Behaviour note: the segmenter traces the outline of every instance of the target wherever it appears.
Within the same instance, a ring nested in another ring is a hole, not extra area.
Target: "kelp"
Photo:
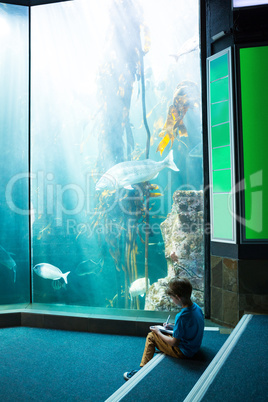
[[[101,128],[99,134],[99,150],[98,163],[99,171],[105,172],[112,166],[125,160],[134,160],[139,159],[143,152],[135,147],[132,130],[129,118],[132,91],[135,80],[140,80],[142,92],[142,114],[147,137],[145,157],[149,158],[150,140],[150,131],[147,122],[145,100],[144,57],[150,48],[151,42],[149,29],[143,21],[143,17],[137,1],[132,0],[115,0],[112,4],[110,11],[110,29],[108,33],[106,46],[104,50],[104,63],[99,67],[98,81],[100,100]],[[91,220],[91,229],[97,231],[100,242],[105,244],[114,262],[117,285],[117,295],[109,303],[120,308],[120,300],[123,294],[124,300],[124,305],[127,309],[130,300],[128,291],[130,284],[138,278],[137,260],[138,248],[137,241],[139,237],[145,243],[145,276],[148,280],[148,249],[149,229],[146,232],[144,241],[138,229],[140,222],[149,227],[149,210],[150,190],[148,186],[143,183],[138,190],[134,185],[135,191],[121,190],[119,199],[119,192],[103,191],[98,197],[96,211]],[[139,298],[135,296],[131,303],[132,308],[139,308]],[[107,229],[99,233],[97,230],[100,225]],[[128,213],[123,213],[119,206],[120,202]],[[114,232],[108,229],[113,225],[118,229]],[[152,192],[152,197],[158,197],[160,193]],[[124,275],[124,282],[122,283],[120,273]],[[122,285],[125,289],[122,294]],[[113,204],[113,209],[109,208]]]
[[[199,97],[198,88],[197,84],[191,81],[182,81],[177,87],[174,93],[173,98],[173,104],[169,106],[167,117],[164,125],[162,131],[158,134],[162,139],[159,144],[156,152],[160,151],[161,156],[170,141],[170,148],[172,148],[175,138],[188,137],[188,132],[183,120],[188,110],[199,106]]]
[[[129,115],[133,85],[136,79],[140,79],[140,54],[141,50],[140,29],[142,18],[137,2],[130,0],[115,0],[111,5],[110,12],[110,27],[107,36],[106,46],[103,51],[105,62],[100,66],[97,80],[99,92],[101,123],[98,139],[99,143],[98,170],[104,172],[114,165],[125,160],[125,156],[129,160],[134,147],[134,140]],[[125,257],[132,251],[125,248],[124,243],[129,248],[134,247],[128,239],[128,217],[120,211],[116,193],[104,192],[99,196],[96,213],[92,218],[91,226],[96,229],[101,224],[108,230],[98,234],[100,243],[105,243],[114,262],[118,297],[113,299],[113,303],[120,305],[121,291],[122,286],[120,276],[120,272],[125,274],[124,286],[125,308],[128,300],[128,286],[132,275]],[[120,193],[125,202],[128,193]],[[110,211],[110,205],[115,206]],[[111,227],[116,230],[109,230]]]
[[[110,10],[110,28],[107,34],[106,46],[103,51],[105,63],[100,66],[97,80],[99,89],[100,102],[103,106],[102,109],[102,125],[99,137],[100,148],[99,159],[99,167],[106,171],[115,164],[124,161],[124,156],[125,150],[124,143],[126,139],[127,157],[129,158],[134,145],[133,135],[129,119],[129,114],[133,85],[136,79],[139,79],[140,74],[139,69],[141,44],[140,37],[140,27],[142,19],[141,12],[136,1],[128,0],[115,0],[112,4]]]
[[[146,190],[145,191],[145,229],[146,227],[145,236],[145,276],[146,290],[146,294],[148,291],[148,255],[149,233],[149,205],[150,199],[149,186],[145,186]],[[147,121],[146,111],[145,92],[144,68],[144,64],[143,55],[141,52],[141,76],[142,98],[142,102],[143,120],[147,135],[146,147],[145,158],[147,159],[149,158],[150,144],[150,140],[151,136],[149,128]]]

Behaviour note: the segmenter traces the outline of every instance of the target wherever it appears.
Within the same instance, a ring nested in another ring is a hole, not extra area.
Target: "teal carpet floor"
[[[268,402],[268,380],[267,376],[268,364],[268,315],[255,315],[249,323],[229,356],[205,394],[203,400],[205,402],[237,401],[250,402]]]
[[[124,383],[123,374],[127,367],[139,365],[144,345],[144,338],[125,336],[120,336],[31,328],[18,327],[0,329],[0,402],[35,401],[104,401]]]
[[[127,402],[148,401],[148,391],[153,397],[153,401],[171,401],[182,402],[186,397],[219,350],[228,337],[228,335],[224,335],[213,331],[205,331],[201,349],[193,359],[181,360],[172,358],[167,356],[128,394],[121,400]]]
[[[0,401],[6,402],[55,401],[104,401],[125,383],[123,376],[124,372],[139,366],[145,342],[145,338],[126,336],[121,336],[32,328],[17,327],[0,329],[1,346],[0,351]],[[148,401],[148,393],[153,394],[153,401],[160,401],[171,400],[182,401],[213,358],[228,336],[214,332],[205,332],[202,349],[195,359],[181,361],[167,357],[146,376],[123,400],[128,401]]]

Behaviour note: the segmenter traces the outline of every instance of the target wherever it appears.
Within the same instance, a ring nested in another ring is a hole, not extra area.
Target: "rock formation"
[[[162,235],[165,245],[165,256],[167,260],[167,277],[160,279],[150,287],[146,295],[145,310],[155,310],[159,311],[166,310],[177,310],[177,308],[165,294],[166,285],[173,276],[186,277],[191,281],[193,288],[192,300],[195,301],[202,307],[204,306],[204,261],[203,216],[203,191],[193,191],[179,190],[174,193],[172,210],[168,215],[166,220],[161,223],[161,229]]]

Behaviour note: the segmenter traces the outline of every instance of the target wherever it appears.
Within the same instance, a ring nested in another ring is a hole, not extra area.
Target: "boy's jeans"
[[[155,351],[156,346],[160,351],[167,355],[178,358],[185,358],[185,357],[178,347],[170,346],[155,333],[154,332],[150,332],[147,336],[143,356],[140,365],[141,368],[153,358]]]

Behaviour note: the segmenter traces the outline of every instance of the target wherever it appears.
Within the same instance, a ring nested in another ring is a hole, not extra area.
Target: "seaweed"
[[[145,94],[144,68],[144,55],[141,51],[141,75],[142,97],[142,102],[143,120],[147,135],[146,150],[145,156],[147,160],[149,158],[150,144],[150,140],[151,136],[149,128],[147,121],[146,109]],[[146,188],[145,195],[145,220],[146,224],[145,245],[145,274],[146,290],[146,294],[148,291],[148,255],[149,233],[149,204],[150,200],[149,187],[148,185],[144,188]]]
[[[159,151],[161,155],[170,141],[172,149],[175,138],[179,137],[179,139],[186,147],[186,145],[181,139],[181,137],[188,137],[188,132],[183,120],[188,110],[199,106],[199,96],[197,84],[191,81],[184,81],[180,82],[175,90],[173,97],[172,105],[169,106],[166,121],[159,135],[162,139],[158,145],[157,152]]]
[[[134,150],[134,142],[129,115],[133,85],[136,80],[140,80],[142,91],[142,111],[144,124],[147,136],[145,158],[149,159],[150,141],[150,132],[146,116],[144,66],[144,57],[150,47],[150,35],[147,27],[143,22],[143,16],[137,2],[132,0],[117,0],[112,3],[110,11],[110,18],[111,24],[107,39],[107,45],[104,50],[105,62],[99,69],[98,82],[101,104],[100,108],[101,120],[101,127],[98,140],[99,144],[98,166],[100,171],[104,172],[114,165],[123,161],[131,159]],[[98,234],[99,242],[107,244],[109,252],[114,262],[117,287],[117,294],[113,297],[112,305],[120,306],[120,300],[123,295],[125,308],[127,308],[130,300],[128,291],[130,284],[138,278],[137,259],[138,250],[137,237],[142,238],[138,228],[140,221],[145,222],[147,229],[149,225],[149,207],[150,191],[147,183],[143,183],[131,194],[126,190],[115,192],[104,191],[99,197],[96,212],[91,221],[91,229],[96,231],[101,222],[107,228],[112,227],[115,221],[119,230],[114,233],[111,229]],[[148,252],[149,230],[146,230],[144,243],[145,247],[145,275],[148,289]],[[135,297],[131,302],[131,308],[140,308],[139,298]],[[119,201],[124,204],[128,213],[121,213],[119,206]],[[123,284],[119,273],[123,272],[124,276]],[[141,34],[144,35],[143,45]],[[113,210],[108,207],[114,205]]]

